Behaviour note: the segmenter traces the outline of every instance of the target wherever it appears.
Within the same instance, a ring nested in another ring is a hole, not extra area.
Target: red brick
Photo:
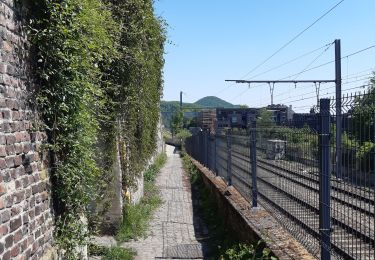
[[[6,151],[5,145],[1,145],[0,148],[0,157],[6,157],[7,156],[7,152]]]
[[[10,228],[11,232],[15,231],[17,229],[22,225],[22,220],[20,215],[18,218],[11,220],[10,224]]]
[[[14,234],[13,239],[15,244],[16,243],[22,239],[22,232],[23,231],[19,230]]]
[[[9,145],[14,144],[16,142],[16,138],[15,135],[11,134],[11,135],[6,136],[6,143]]]
[[[13,235],[8,235],[5,239],[5,247],[8,248],[12,247],[13,243]]]
[[[16,166],[20,166],[22,163],[22,156],[20,155],[16,155],[14,159],[14,165]]]
[[[0,196],[5,194],[7,191],[7,190],[4,183],[0,183]]]
[[[11,168],[14,167],[14,156],[9,156],[5,158],[7,166],[7,167]]]
[[[20,142],[24,141],[24,136],[25,134],[21,132],[16,132],[18,133],[15,133],[16,142]]]
[[[38,241],[35,241],[32,246],[31,254],[35,254],[35,253],[39,247],[39,245]]]
[[[40,192],[39,187],[41,187],[37,184],[34,184],[32,187],[32,193],[33,195]]]
[[[5,145],[6,143],[6,136],[4,134],[0,134],[0,143],[1,145]]]
[[[20,119],[20,115],[18,111],[12,111],[12,120],[19,120]]]
[[[10,210],[5,210],[1,212],[1,219],[3,223],[8,222],[10,220],[11,214]]]
[[[24,154],[25,152],[25,154],[29,152],[30,150],[31,152],[31,145],[29,143],[25,143],[23,144],[22,145],[22,150]]]
[[[23,199],[24,201],[25,195],[25,190],[23,190],[16,192],[14,195],[14,199],[17,204],[21,202]]]
[[[0,237],[2,237],[7,234],[9,233],[9,231],[8,224],[4,224],[0,226]]]
[[[11,250],[11,256],[14,257],[18,256],[19,252],[20,254],[20,249],[19,245],[15,245]]]
[[[4,158],[0,158],[0,169],[5,169],[7,166],[6,162]]]
[[[2,111],[1,114],[2,112],[2,117],[7,120],[10,120],[11,118],[11,111]]]
[[[11,209],[11,215],[12,217],[16,216],[21,213],[22,209],[22,207],[18,206],[13,206]]]
[[[25,251],[27,249],[28,245],[28,239],[24,239],[20,244],[21,244],[21,252]]]
[[[14,196],[10,195],[6,197],[5,200],[6,203],[5,204],[6,207],[8,208],[12,207],[13,203],[13,197]]]
[[[21,154],[23,151],[23,147],[21,143],[18,143],[14,145],[16,155],[17,154]]]
[[[11,253],[12,252],[8,251],[5,253],[4,254],[2,257],[2,260],[10,260],[11,258]]]
[[[34,209],[30,209],[29,212],[29,216],[31,220],[35,218],[35,209],[33,208]]]
[[[13,145],[7,145],[5,149],[6,149],[6,154],[9,155],[14,155],[16,153],[15,150],[15,146]]]

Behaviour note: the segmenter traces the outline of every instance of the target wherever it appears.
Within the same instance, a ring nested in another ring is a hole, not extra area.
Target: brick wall
[[[0,259],[40,259],[51,247],[52,242],[53,220],[49,187],[48,171],[46,170],[42,161],[42,154],[38,153],[41,144],[45,138],[45,133],[32,131],[32,123],[36,116],[29,106],[29,98],[31,91],[26,74],[26,61],[25,57],[27,42],[19,22],[16,17],[14,7],[14,0],[0,0],[0,172]]]

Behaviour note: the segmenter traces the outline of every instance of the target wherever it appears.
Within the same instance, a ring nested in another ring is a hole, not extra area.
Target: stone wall
[[[110,205],[104,217],[104,220],[102,232],[112,234],[118,228],[121,223],[122,219],[122,214],[124,203],[124,196],[129,198],[125,199],[130,199],[130,203],[134,204],[134,205],[139,203],[144,194],[144,184],[143,171],[140,175],[136,180],[135,188],[132,189],[125,194],[122,185],[122,172],[120,158],[119,147],[116,152],[116,159],[114,162],[112,169],[113,179],[107,192],[108,192],[107,197]],[[163,128],[161,116],[157,127],[156,148],[154,155],[150,159],[146,165],[151,165],[154,161],[157,155],[165,151],[165,144],[163,138]]]
[[[149,166],[153,164],[157,156],[161,153],[165,151],[165,145],[163,137],[163,131],[164,127],[161,120],[161,114],[160,117],[159,122],[157,126],[156,147],[154,155],[151,157],[147,164]],[[137,179],[136,178],[136,183],[135,188],[130,191],[130,199],[132,204],[138,204],[144,195],[144,173],[143,171]]]
[[[40,259],[45,253],[51,250],[53,226],[53,216],[51,204],[48,170],[44,167],[43,156],[40,152],[40,146],[46,137],[44,133],[33,131],[33,123],[36,115],[29,106],[31,88],[27,76],[26,59],[27,39],[21,28],[21,24],[17,19],[13,0],[0,0],[0,7],[0,172],[0,259]]]

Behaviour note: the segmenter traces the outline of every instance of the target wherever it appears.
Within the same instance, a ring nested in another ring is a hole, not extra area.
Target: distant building
[[[293,118],[294,111],[292,110],[292,106],[288,106],[280,104],[275,105],[274,103],[274,105],[270,105],[266,107],[266,110],[272,112],[272,118],[273,120],[277,125],[288,124],[288,122],[292,120]]]
[[[293,119],[291,123],[291,125],[298,128],[302,128],[306,126],[310,127],[311,129],[318,130],[318,114],[314,113],[294,113],[293,115]]]
[[[216,113],[215,109],[203,109],[198,115],[198,126],[199,126],[203,129],[210,129],[210,131],[214,131],[215,127],[216,117]]]
[[[216,118],[217,120],[216,124],[217,128],[247,128],[253,119],[255,119],[258,113],[258,109],[252,108],[217,108],[216,111]]]

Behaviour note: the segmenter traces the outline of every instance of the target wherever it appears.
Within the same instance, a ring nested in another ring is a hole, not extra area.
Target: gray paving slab
[[[157,209],[151,221],[149,230],[146,238],[128,242],[122,244],[122,246],[134,249],[137,253],[136,260],[160,259],[203,259],[203,250],[202,246],[197,240],[194,228],[193,207],[189,182],[183,170],[181,158],[178,153],[174,152],[174,147],[167,145],[166,150],[168,158],[166,163],[159,174],[156,180],[156,184],[160,189],[163,202],[161,207]]]

